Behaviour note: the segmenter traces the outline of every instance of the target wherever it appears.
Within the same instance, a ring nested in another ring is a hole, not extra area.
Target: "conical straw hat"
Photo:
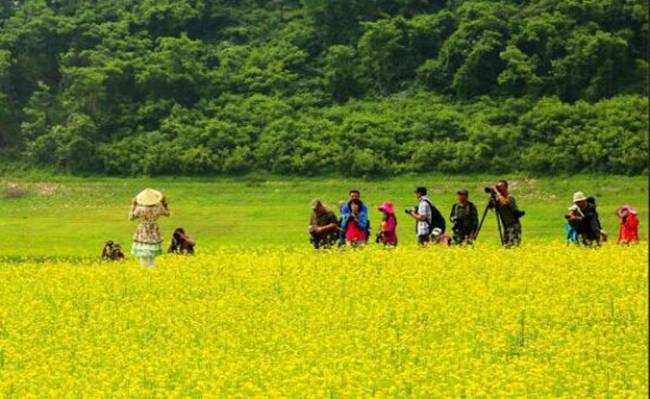
[[[146,188],[136,196],[136,200],[139,205],[146,206],[152,206],[157,204],[161,202],[163,195],[161,192],[148,188]]]

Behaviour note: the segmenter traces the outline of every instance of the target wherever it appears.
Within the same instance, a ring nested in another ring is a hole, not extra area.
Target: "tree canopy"
[[[648,173],[648,3],[644,0],[265,0],[15,0],[0,2],[0,159],[77,173],[136,174],[231,174],[265,170],[279,174],[367,176],[411,172],[505,172],[556,173],[588,171],[629,174]]]

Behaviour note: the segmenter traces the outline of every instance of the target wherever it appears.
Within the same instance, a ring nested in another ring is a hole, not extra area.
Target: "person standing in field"
[[[360,222],[362,213],[361,212],[362,202],[358,199],[354,199],[349,201],[347,206],[349,211],[345,216],[343,220],[343,226],[340,227],[345,231],[345,239],[347,244],[354,247],[360,246],[365,244],[367,240],[366,231],[362,226],[363,226]]]
[[[148,188],[140,193],[133,199],[129,216],[129,220],[140,220],[133,237],[133,243],[131,251],[132,255],[140,259],[140,263],[144,266],[152,267],[155,266],[155,258],[163,253],[162,248],[162,239],[157,221],[162,216],[169,216],[170,212],[165,198],[161,192]]]
[[[369,236],[370,232],[370,222],[368,216],[368,209],[366,205],[361,201],[360,194],[359,190],[354,189],[349,191],[349,198],[347,203],[345,203],[341,210],[342,222],[348,218],[351,214],[350,203],[353,201],[359,201],[360,207],[357,217],[356,217],[358,226],[365,232],[366,240]],[[345,226],[343,222],[340,227],[345,230]]]
[[[434,228],[439,228],[443,234],[445,230],[445,224],[444,219],[438,210],[427,197],[427,189],[424,187],[416,187],[415,194],[419,202],[417,206],[404,211],[416,220],[416,230],[417,240],[419,245],[425,245],[430,242],[432,233]]]
[[[478,212],[476,207],[468,198],[468,191],[464,189],[457,191],[458,201],[452,207],[450,216],[450,220],[453,224],[452,230],[453,232],[453,244],[471,244],[474,238],[478,225]]]
[[[619,233],[617,241],[618,244],[626,245],[639,242],[639,235],[638,231],[639,227],[639,221],[636,210],[629,205],[625,205],[616,211],[616,216],[618,217],[620,224]]]
[[[503,245],[507,248],[520,245],[522,240],[522,227],[519,219],[525,214],[519,210],[516,201],[514,197],[510,195],[508,183],[506,180],[500,180],[492,190],[493,200],[491,203],[497,211],[503,227]]]
[[[339,229],[338,220],[334,212],[327,209],[321,200],[317,199],[312,202],[312,213],[310,218],[310,222],[308,230],[310,234],[310,241],[315,249],[324,248],[328,248],[334,245],[338,238]]]
[[[396,246],[398,241],[396,231],[397,222],[392,202],[386,200],[378,209],[383,215],[380,232],[377,235],[376,243],[382,243],[386,246]]]

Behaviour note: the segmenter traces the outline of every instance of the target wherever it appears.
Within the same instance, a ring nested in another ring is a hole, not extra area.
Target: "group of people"
[[[419,203],[415,206],[405,210],[406,215],[415,220],[415,231],[417,243],[421,245],[435,244],[452,245],[471,245],[477,238],[488,211],[496,213],[501,242],[505,248],[520,246],[522,239],[522,230],[521,219],[526,213],[519,209],[515,198],[510,194],[508,182],[500,179],[494,186],[485,188],[485,192],[490,195],[488,204],[479,222],[478,208],[469,200],[469,192],[464,189],[457,191],[457,200],[452,206],[449,218],[452,235],[446,234],[446,221],[439,210],[427,196],[427,188],[418,186],[414,192]],[[315,249],[346,245],[355,247],[365,245],[369,240],[371,232],[367,205],[361,201],[359,190],[350,190],[348,202],[339,202],[340,218],[321,201],[317,199],[312,202],[312,212],[308,229],[310,240]],[[597,246],[607,239],[607,235],[600,222],[596,206],[595,198],[586,196],[581,191],[573,195],[573,204],[568,208],[567,221],[565,228],[567,242],[590,246]],[[387,246],[396,246],[398,242],[397,231],[397,218],[394,205],[391,201],[385,201],[377,209],[382,213],[382,220],[374,241]],[[618,244],[628,244],[638,242],[638,226],[639,222],[636,211],[630,205],[624,205],[616,213],[620,221]]]
[[[417,187],[414,193],[418,202],[416,206],[405,210],[406,214],[415,221],[416,241],[421,245],[434,244],[457,245],[470,244],[475,240],[480,228],[477,208],[469,199],[469,192],[464,189],[457,191],[457,201],[453,204],[449,218],[452,224],[452,237],[446,233],[446,221],[439,210],[428,197],[426,187]],[[366,244],[370,237],[370,224],[368,216],[368,207],[361,200],[359,190],[350,190],[348,202],[339,203],[340,219],[318,199],[312,201],[312,212],[308,229],[312,245],[316,248],[325,248],[344,245],[357,246]],[[521,225],[519,220],[523,213],[518,210],[515,199],[508,193],[508,182],[501,180],[493,187],[488,188],[491,195],[490,207],[498,211],[504,231],[504,245],[509,246],[519,245],[521,241]],[[382,213],[382,220],[374,241],[387,246],[396,246],[398,242],[397,231],[397,218],[394,205],[391,201],[385,201],[377,209]]]
[[[602,242],[607,241],[608,237],[607,233],[602,227],[597,209],[596,200],[594,197],[588,197],[582,192],[576,192],[573,197],[573,203],[568,209],[568,213],[565,217],[567,221],[565,228],[565,238],[568,243],[581,244],[587,246],[599,246]],[[629,205],[624,205],[618,209],[615,213],[619,221],[619,231],[617,243],[624,245],[638,243],[639,239],[638,229],[639,223],[636,210]]]
[[[439,210],[428,197],[426,187],[417,187],[414,193],[418,203],[403,212],[415,221],[415,231],[417,244],[468,245],[476,240],[488,211],[492,210],[496,214],[502,243],[506,247],[519,246],[522,239],[521,218],[526,214],[518,208],[516,200],[510,193],[507,181],[501,180],[493,186],[484,188],[491,198],[479,222],[478,209],[469,199],[469,191],[462,189],[457,191],[457,201],[452,205],[449,220],[452,224],[452,237],[446,233],[446,221]],[[368,206],[361,200],[360,190],[350,190],[348,200],[339,203],[340,217],[326,207],[323,201],[317,199],[312,202],[312,212],[308,229],[312,245],[316,248],[327,248],[346,245],[356,247],[367,244],[371,234]],[[132,201],[128,219],[139,221],[132,243],[131,254],[140,259],[141,265],[154,267],[155,258],[163,253],[161,236],[158,221],[159,217],[171,215],[165,196],[161,192],[147,188],[137,195]],[[596,247],[608,238],[600,222],[595,199],[577,191],[566,215],[565,237],[567,242]],[[393,247],[398,244],[397,219],[394,203],[385,200],[377,209],[382,213],[382,219],[374,242]],[[618,244],[631,244],[639,241],[638,229],[639,221],[636,210],[627,204],[615,211],[620,223]],[[173,232],[168,253],[193,254],[196,243],[180,226]],[[102,252],[102,259],[120,260],[125,258],[120,245],[112,241],[107,241]]]
[[[163,253],[162,245],[163,241],[158,224],[158,219],[162,216],[170,216],[170,210],[164,195],[159,191],[148,188],[137,195],[132,201],[128,219],[140,221],[133,236],[131,254],[138,258],[143,266],[153,267],[155,263],[155,258]],[[175,229],[172,235],[168,253],[185,254],[194,254],[195,240],[185,233],[184,228],[180,227]],[[125,256],[119,244],[112,241],[107,241],[102,251],[102,258],[106,260],[123,260]]]

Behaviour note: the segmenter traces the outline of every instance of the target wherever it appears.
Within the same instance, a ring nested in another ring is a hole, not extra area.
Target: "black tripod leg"
[[[502,246],[505,245],[505,240],[504,235],[501,218],[500,219],[500,214],[498,209],[495,209],[495,215],[497,220],[497,224],[499,233],[500,241]]]
[[[475,240],[477,239],[480,232],[489,210],[489,202],[488,204],[485,208],[483,213],[479,224],[474,235],[473,240]]]

